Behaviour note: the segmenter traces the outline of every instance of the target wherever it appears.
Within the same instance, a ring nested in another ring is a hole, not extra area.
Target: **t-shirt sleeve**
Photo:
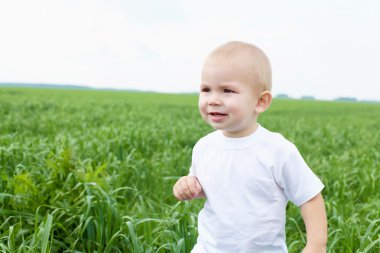
[[[199,158],[200,148],[201,144],[200,141],[198,141],[193,148],[192,152],[192,156],[191,165],[190,167],[188,176],[197,176],[196,169],[196,165]]]
[[[278,179],[279,184],[284,190],[285,195],[287,199],[294,203],[295,205],[300,206],[307,202],[321,192],[324,186],[320,179],[316,176],[306,163],[299,152],[297,148],[292,144],[290,150],[281,167],[279,172]]]
[[[192,164],[190,167],[188,176],[196,176],[195,171],[195,166]]]

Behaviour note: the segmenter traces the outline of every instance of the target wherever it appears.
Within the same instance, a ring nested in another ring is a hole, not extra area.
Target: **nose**
[[[221,105],[222,103],[219,93],[218,95],[217,92],[212,92],[210,96],[208,102],[209,105]]]

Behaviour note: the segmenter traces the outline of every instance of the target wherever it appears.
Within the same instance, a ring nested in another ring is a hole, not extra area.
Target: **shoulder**
[[[295,144],[294,144],[286,138],[280,133],[270,131],[264,128],[262,132],[263,132],[262,137],[260,143],[260,155],[272,165],[275,170],[281,170],[285,165],[287,163],[291,160],[296,159],[296,160],[300,159],[301,155],[298,150]]]
[[[203,137],[198,140],[194,146],[192,152],[192,159],[194,164],[201,159],[202,155],[204,154],[205,150],[216,142],[218,134],[218,131],[213,131],[215,132],[210,133]]]
[[[288,155],[295,152],[298,152],[297,148],[292,142],[285,138],[282,134],[277,132],[273,132],[263,127],[262,126],[262,130],[263,134],[262,133],[263,138],[261,138],[262,142],[262,145],[277,155],[281,154],[284,155]]]
[[[206,146],[215,143],[217,141],[220,134],[220,132],[218,131],[214,131],[210,133],[199,139],[195,145],[193,149],[193,150],[197,150],[202,149]]]

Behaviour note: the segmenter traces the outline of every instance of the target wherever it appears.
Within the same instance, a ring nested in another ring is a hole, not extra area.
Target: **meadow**
[[[0,88],[0,252],[189,252],[196,241],[197,214],[202,207],[203,200],[177,202],[172,194],[172,186],[179,177],[187,174],[190,164],[192,147],[199,138],[213,130],[200,119],[197,107],[197,96],[193,94],[167,94],[107,91],[12,88]],[[380,252],[380,104],[275,99],[270,109],[260,117],[259,123],[270,130],[279,132],[296,144],[304,158],[325,185],[323,193],[326,204],[329,228],[328,252]],[[300,252],[305,242],[305,229],[298,209],[290,202],[287,209],[287,243],[289,252]]]

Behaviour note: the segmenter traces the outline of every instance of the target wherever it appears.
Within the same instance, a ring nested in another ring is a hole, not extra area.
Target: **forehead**
[[[253,72],[249,65],[251,65],[243,61],[239,61],[238,59],[227,59],[221,60],[219,59],[207,58],[203,66],[202,73],[202,82],[222,83],[225,82],[239,82],[254,85],[255,83],[254,73]]]

